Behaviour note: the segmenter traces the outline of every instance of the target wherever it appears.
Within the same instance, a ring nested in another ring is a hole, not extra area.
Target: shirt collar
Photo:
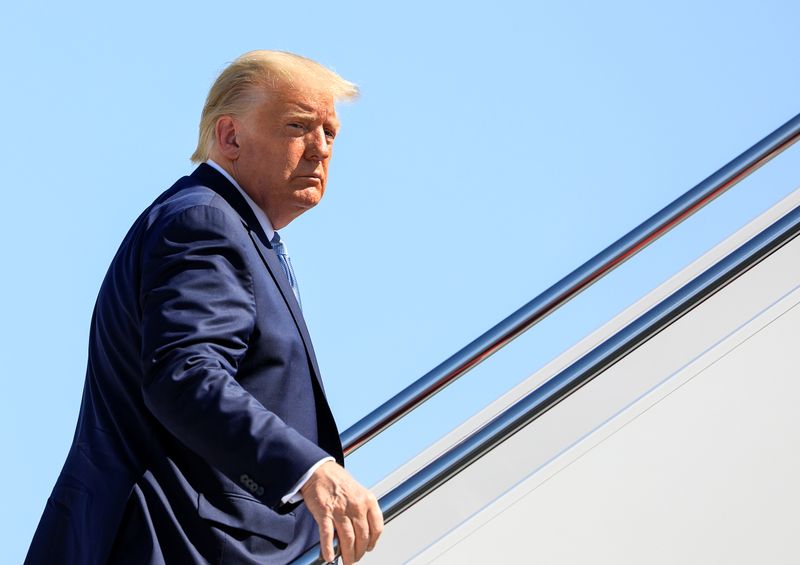
[[[226,170],[212,159],[208,159],[206,163],[218,171],[230,182],[234,185],[237,190],[242,194],[248,204],[253,211],[263,230],[269,241],[272,241],[275,231],[269,219],[266,214],[252,199],[247,193]]]

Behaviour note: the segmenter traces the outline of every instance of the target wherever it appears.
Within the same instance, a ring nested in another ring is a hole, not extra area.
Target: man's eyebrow
[[[297,110],[289,110],[284,113],[285,117],[292,119],[299,119],[312,121],[317,119],[317,117],[314,113]]]
[[[284,113],[285,119],[293,119],[309,121],[315,121],[319,118],[315,113],[299,110],[291,109]],[[338,130],[341,125],[340,121],[335,117],[329,118],[328,122],[334,129]]]

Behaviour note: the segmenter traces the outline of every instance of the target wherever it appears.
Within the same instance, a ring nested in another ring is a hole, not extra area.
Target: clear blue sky
[[[3,267],[0,288],[4,395],[1,426],[3,452],[0,562],[20,563],[73,435],[85,370],[87,329],[97,289],[116,247],[138,213],[178,177],[189,172],[199,113],[209,85],[227,62],[253,48],[288,49],[322,61],[362,87],[362,100],[340,108],[342,128],[324,201],[285,230],[329,396],[343,429],[684,191],[800,111],[799,6],[796,1],[498,2],[317,3],[263,2],[14,3],[3,7],[1,106],[4,221],[0,225]],[[369,485],[800,184],[800,156],[795,148],[454,387],[351,462],[354,473]]]

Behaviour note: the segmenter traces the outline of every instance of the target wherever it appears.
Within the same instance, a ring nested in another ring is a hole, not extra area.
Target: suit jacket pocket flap
[[[224,525],[252,533],[288,544],[293,540],[296,520],[294,514],[279,514],[263,504],[257,501],[234,495],[225,495],[215,496],[213,504],[202,493],[198,495],[198,513],[200,517]]]

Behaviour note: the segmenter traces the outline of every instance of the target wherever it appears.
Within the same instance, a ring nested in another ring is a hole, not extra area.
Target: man
[[[45,509],[25,563],[34,564],[96,564],[286,563],[320,540],[324,559],[332,562],[334,531],[346,565],[373,548],[384,524],[375,497],[344,472],[342,450],[301,311],[297,282],[276,231],[316,204],[324,194],[333,142],[338,130],[334,101],[356,97],[357,88],[331,71],[310,60],[289,53],[258,51],[243,55],[223,71],[211,89],[201,118],[199,143],[192,160],[201,163],[191,176],[182,178],[140,215],[124,239],[102,284],[92,321],[85,390],[73,445]]]

